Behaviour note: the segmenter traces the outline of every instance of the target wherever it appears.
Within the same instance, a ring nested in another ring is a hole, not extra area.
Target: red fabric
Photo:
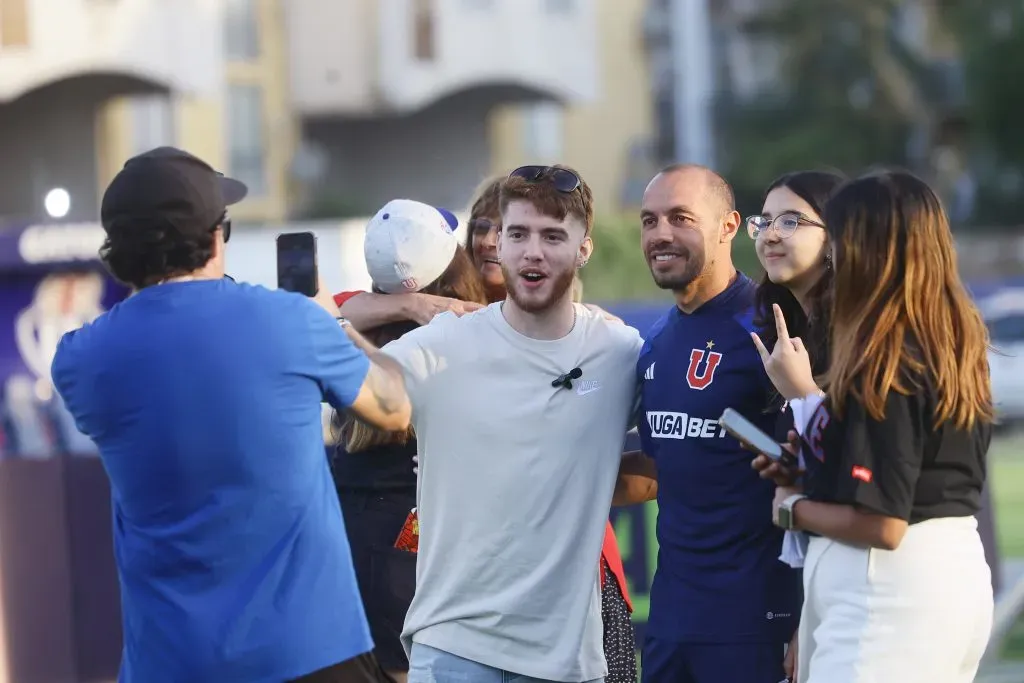
[[[340,308],[342,306],[349,300],[355,296],[362,293],[364,293],[360,291],[347,291],[334,295],[334,301],[336,305]]]
[[[606,527],[602,551],[602,559],[608,566],[610,570],[615,577],[630,612],[634,609],[630,599],[627,588],[625,575],[621,557],[612,525],[609,520]],[[604,572],[600,571],[602,590],[604,583]]]

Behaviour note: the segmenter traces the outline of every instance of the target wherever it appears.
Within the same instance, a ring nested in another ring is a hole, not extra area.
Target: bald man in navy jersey
[[[701,166],[675,165],[660,172],[645,190],[641,216],[643,250],[656,284],[675,293],[676,305],[650,330],[636,366],[641,388],[639,431],[643,451],[625,456],[615,502],[623,505],[657,497],[659,557],[651,592],[650,612],[642,658],[643,680],[652,683],[776,683],[787,678],[784,662],[787,644],[795,634],[802,596],[800,573],[779,561],[783,533],[772,522],[773,487],[750,468],[751,455],[716,422],[726,407],[735,409],[771,434],[775,415],[766,413],[771,387],[750,336],[755,284],[732,265],[731,245],[741,223],[730,187],[721,176]]]

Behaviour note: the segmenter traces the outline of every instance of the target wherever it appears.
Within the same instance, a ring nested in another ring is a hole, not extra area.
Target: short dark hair
[[[701,171],[705,177],[709,192],[722,206],[724,213],[735,211],[736,207],[735,194],[730,184],[722,175],[710,168],[699,164],[689,163],[673,163],[661,169],[657,175],[663,175],[690,170]]]
[[[101,259],[112,276],[120,282],[136,289],[141,289],[170,278],[188,274],[205,266],[213,256],[214,235],[222,219],[208,231],[184,234],[167,221],[154,217],[146,219],[146,226],[139,226],[135,219],[118,217],[105,225],[107,235],[99,251]]]
[[[517,175],[510,176],[503,181],[500,187],[499,209],[503,214],[510,202],[519,200],[531,203],[541,212],[558,220],[562,220],[568,215],[573,215],[583,222],[588,235],[593,227],[594,218],[593,195],[591,189],[576,170],[563,165],[552,165],[549,169],[562,169],[573,173],[580,181],[579,187],[574,191],[567,193],[559,191],[550,179],[551,171],[541,175],[532,181]]]

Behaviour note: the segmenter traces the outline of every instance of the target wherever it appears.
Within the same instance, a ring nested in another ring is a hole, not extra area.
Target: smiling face
[[[473,260],[478,268],[487,291],[503,290],[505,282],[497,252],[498,236],[501,229],[501,219],[499,214],[492,216],[482,216],[471,219],[468,226],[470,231],[470,242]]]
[[[499,237],[497,250],[508,295],[522,311],[537,313],[550,309],[565,298],[571,298],[571,288],[576,270],[590,255],[592,244],[583,220],[571,213],[560,220],[544,214],[529,200],[513,200],[508,203],[502,217],[503,227]]]
[[[785,186],[774,188],[767,196],[762,211],[763,218],[774,221],[771,226],[760,230],[755,238],[756,252],[761,263],[771,281],[784,286],[799,295],[808,292],[824,273],[827,248],[827,234],[823,227],[821,218],[809,203]]]
[[[723,235],[723,219],[730,214],[714,191],[710,191],[705,170],[685,169],[660,174],[651,181],[644,194],[641,213],[641,236],[642,248],[655,283],[661,288],[681,292],[715,266]],[[728,254],[728,240],[724,246]]]

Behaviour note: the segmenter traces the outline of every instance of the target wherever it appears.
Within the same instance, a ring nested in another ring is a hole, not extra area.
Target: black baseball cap
[[[197,157],[175,147],[160,147],[129,159],[108,186],[101,202],[101,221],[105,230],[114,222],[131,219],[143,228],[147,221],[158,219],[173,226],[183,234],[206,232],[214,228],[225,214],[227,206],[240,202],[249,193],[245,183],[225,176]]]

